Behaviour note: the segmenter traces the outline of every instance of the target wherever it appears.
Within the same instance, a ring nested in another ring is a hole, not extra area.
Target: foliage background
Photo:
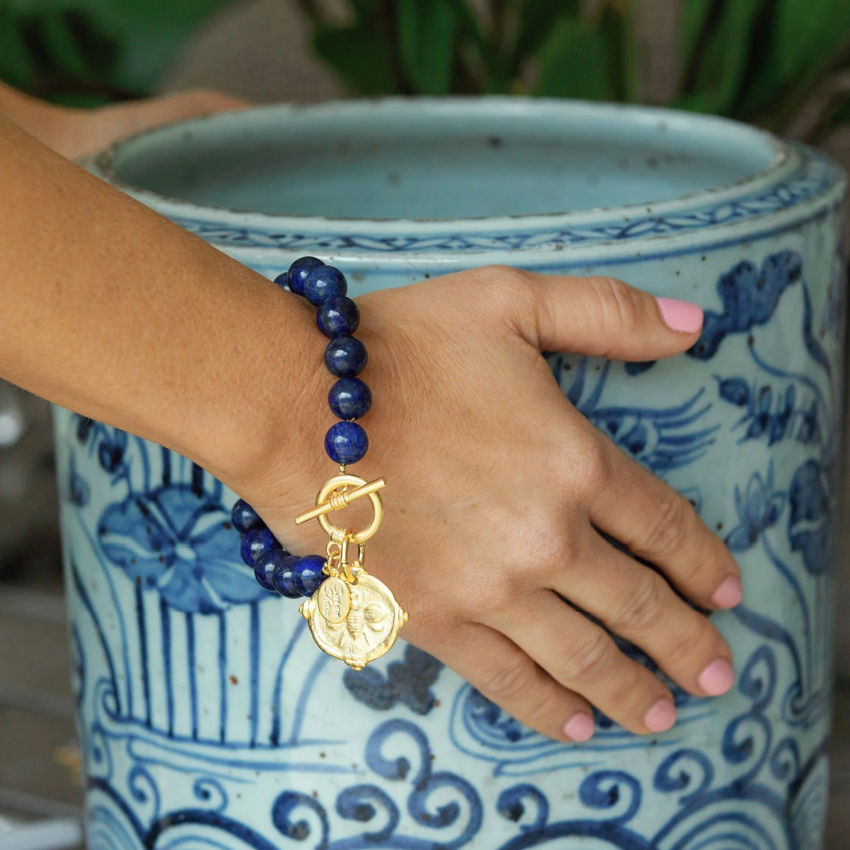
[[[639,78],[646,48],[639,37],[635,11],[642,0],[335,0],[295,0],[312,27],[312,44],[317,56],[336,72],[353,94],[519,93],[636,102],[647,99]],[[672,106],[727,115],[816,141],[850,121],[850,0],[681,0],[676,14],[678,67],[662,102]],[[29,93],[57,102],[88,105],[149,95],[196,27],[234,0],[0,0],[0,78]]]

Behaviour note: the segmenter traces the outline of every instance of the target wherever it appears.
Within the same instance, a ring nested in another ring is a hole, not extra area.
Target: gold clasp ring
[[[295,519],[296,524],[300,524],[316,517],[323,529],[332,539],[341,541],[347,540],[361,545],[375,534],[383,518],[383,505],[378,490],[385,486],[385,480],[380,478],[368,483],[361,477],[349,474],[339,474],[329,479],[323,486],[317,495],[315,507],[298,515]],[[368,496],[373,506],[374,516],[367,527],[359,531],[343,528],[332,524],[327,516],[330,511],[342,509],[352,501],[363,496]],[[352,491],[347,489],[349,485],[356,485]]]

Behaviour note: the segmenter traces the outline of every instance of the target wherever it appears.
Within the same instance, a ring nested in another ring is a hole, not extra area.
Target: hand
[[[106,147],[114,141],[145,129],[186,118],[246,107],[246,102],[215,91],[194,90],[185,92],[141,100],[116,103],[93,109],[73,109],[42,106],[50,111],[47,118],[41,121],[39,126],[45,128],[43,133],[27,128],[60,153],[71,159],[78,159]]]
[[[354,471],[365,478],[386,477],[384,524],[366,546],[366,568],[387,584],[411,617],[401,636],[437,657],[525,725],[558,740],[586,740],[593,731],[590,702],[635,734],[664,731],[676,721],[672,695],[659,678],[621,652],[608,632],[580,613],[587,612],[648,653],[675,682],[696,695],[717,695],[732,686],[731,650],[710,621],[679,598],[670,585],[705,608],[732,607],[740,600],[739,569],[723,544],[699,519],[689,502],[612,444],[568,403],[540,351],[566,351],[636,361],[666,357],[687,350],[697,339],[702,314],[696,306],[657,299],[617,280],[539,275],[504,267],[488,267],[360,296],[361,324],[358,333],[371,357],[361,376],[372,389],[375,402],[361,421],[370,439],[370,450]],[[304,410],[314,410],[316,453],[305,465],[303,485],[280,493],[273,483],[298,460],[286,455],[285,432],[261,482],[241,482],[237,489],[257,509],[282,542],[296,553],[323,552],[327,538],[316,523],[295,527],[293,516],[308,507],[333,468],[319,447],[333,418],[325,403],[330,381],[316,356],[316,376],[304,398]],[[372,509],[354,503],[333,523],[362,528]],[[648,568],[607,542],[598,528],[659,569]],[[665,323],[664,315],[686,329],[677,331]]]

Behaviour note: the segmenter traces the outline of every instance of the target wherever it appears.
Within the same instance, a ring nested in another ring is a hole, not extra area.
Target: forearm
[[[318,391],[316,358],[321,348],[309,306],[31,139],[8,121],[0,119],[0,279],[5,319],[0,337],[0,376],[58,404],[161,443],[193,459],[229,483],[257,468],[269,446],[286,439],[295,455],[318,439],[300,413],[309,412]]]

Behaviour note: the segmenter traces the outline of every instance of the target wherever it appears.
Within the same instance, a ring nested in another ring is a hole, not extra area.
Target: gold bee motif
[[[317,645],[328,654],[343,661],[355,671],[391,650],[401,628],[407,621],[408,615],[401,607],[388,587],[363,569],[364,543],[374,535],[383,520],[383,505],[378,491],[386,485],[383,477],[370,482],[358,476],[346,474],[343,464],[339,474],[326,481],[316,497],[316,505],[294,518],[297,525],[315,518],[329,535],[328,558],[323,569],[327,577],[299,610],[308,621],[311,632]],[[331,524],[327,514],[342,509],[352,501],[367,496],[374,510],[372,521],[364,528],[358,530]],[[349,562],[348,552],[352,546],[357,546],[358,556]]]
[[[359,670],[371,661],[383,655],[391,648],[408,616],[395,599],[391,591],[377,578],[358,569],[354,583],[346,583],[341,579],[332,577],[325,580],[311,597],[301,605],[300,611],[308,621],[314,640],[327,653],[343,661],[352,669]]]

